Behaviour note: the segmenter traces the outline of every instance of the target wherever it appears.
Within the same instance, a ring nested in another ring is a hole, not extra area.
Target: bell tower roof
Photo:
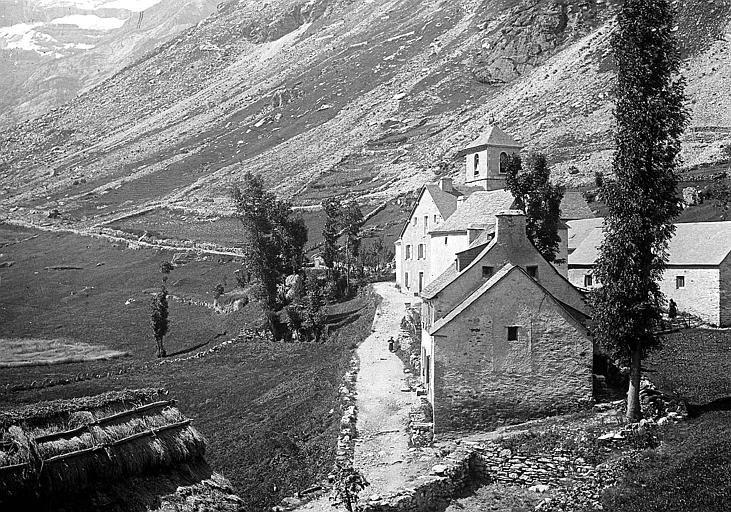
[[[513,148],[518,149],[522,149],[522,145],[515,141],[512,137],[495,125],[490,125],[484,133],[461,150],[463,154],[475,152],[490,146],[496,146]]]

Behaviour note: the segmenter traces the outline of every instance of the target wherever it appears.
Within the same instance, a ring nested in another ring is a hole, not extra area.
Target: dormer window
[[[527,274],[534,279],[537,279],[538,273],[538,267],[536,266],[527,266],[526,269]]]
[[[479,154],[475,154],[474,157],[474,176],[479,176]]]

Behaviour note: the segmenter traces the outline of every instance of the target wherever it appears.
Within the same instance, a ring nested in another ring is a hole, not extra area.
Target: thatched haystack
[[[163,390],[146,390],[113,392],[91,397],[34,404],[8,411],[0,411],[0,510],[12,510],[18,508],[56,510],[145,510],[160,509],[162,503],[178,501],[172,496],[191,484],[198,493],[212,492],[223,507],[213,506],[210,510],[236,510],[237,500],[222,477],[212,474],[204,459],[206,441]]]

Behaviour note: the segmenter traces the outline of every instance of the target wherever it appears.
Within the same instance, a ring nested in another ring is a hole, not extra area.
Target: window
[[[584,277],[584,286],[585,288],[589,288],[593,286],[593,276],[590,274],[586,274]]]
[[[420,294],[421,293],[423,289],[423,280],[424,274],[423,272],[419,272],[418,290]]]
[[[407,271],[404,275],[404,285],[407,289],[409,286],[409,274]]]
[[[475,154],[474,157],[474,167],[473,165],[474,171],[474,176],[478,176],[479,174],[479,154]]]
[[[418,247],[418,259],[424,259],[424,244],[419,244]]]
[[[527,266],[526,269],[527,274],[531,277],[535,279],[537,279],[538,270],[538,266]]]
[[[492,276],[494,272],[494,268],[490,266],[482,266],[482,277],[488,279]]]
[[[509,326],[507,329],[507,340],[510,341],[518,341],[518,326]]]
[[[424,228],[424,232],[426,235],[428,228],[428,216],[424,216],[424,225],[423,230]]]
[[[502,174],[506,174],[508,169],[509,161],[509,157],[507,153],[503,152],[500,155],[499,169],[499,173]]]
[[[412,259],[411,258],[411,245],[406,245],[405,259],[408,260]]]
[[[417,225],[417,221],[418,221],[417,217],[414,217],[412,221],[412,225],[415,226]]]
[[[439,216],[435,214],[433,219],[435,224],[437,224],[439,221]]]
[[[680,289],[685,287],[685,276],[676,276],[676,289]]]
[[[430,382],[430,365],[431,359],[429,355],[426,356],[425,367],[425,379],[427,384],[431,383]]]
[[[444,240],[444,244],[447,245],[448,243],[448,237],[445,237]]]

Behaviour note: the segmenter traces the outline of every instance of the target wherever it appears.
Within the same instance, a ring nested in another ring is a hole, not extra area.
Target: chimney
[[[439,181],[439,187],[442,191],[450,193],[454,191],[453,182],[452,178],[445,177],[441,177]]]
[[[496,238],[498,244],[510,247],[516,247],[523,246],[529,243],[526,232],[526,218],[524,213],[519,210],[505,210],[496,214]]]

